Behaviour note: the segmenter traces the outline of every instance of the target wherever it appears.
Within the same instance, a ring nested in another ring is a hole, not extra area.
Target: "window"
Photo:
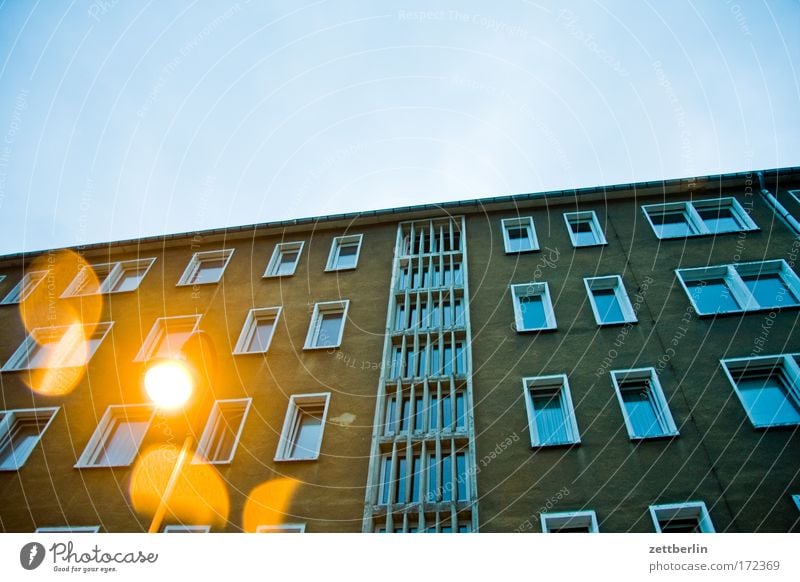
[[[325,271],[333,271],[355,269],[358,262],[363,235],[360,234],[356,235],[351,235],[335,237],[333,240]]]
[[[545,533],[599,533],[596,515],[593,510],[584,511],[548,513],[541,513],[542,531]]]
[[[15,304],[24,301],[34,290],[47,274],[47,271],[30,271],[25,274],[21,280],[3,299],[0,304]]]
[[[701,315],[722,314],[800,306],[800,280],[784,259],[767,261],[684,269],[677,269],[677,274],[695,310]]]
[[[566,374],[523,378],[523,387],[532,446],[537,447],[580,443],[580,438]]]
[[[444,451],[438,454],[432,451],[425,454],[416,449],[403,449],[382,457],[379,468],[378,505],[388,505],[414,503],[464,502],[469,499],[468,487],[469,475],[466,451]]]
[[[571,240],[574,247],[581,247],[601,245],[607,244],[604,234],[594,211],[586,211],[582,212],[564,213],[564,217]]]
[[[463,341],[454,340],[448,335],[444,335],[435,340],[431,339],[430,343],[418,342],[416,348],[411,338],[392,348],[389,374],[389,378],[413,378],[425,376],[431,377],[448,376],[463,376],[466,372],[466,356],[465,345]]]
[[[163,530],[164,533],[209,533],[210,529],[210,525],[166,525]]]
[[[101,322],[95,326],[89,325],[80,325],[34,328],[3,367],[1,371],[10,371],[31,369],[80,367],[88,364],[97,349],[112,327],[113,322]]]
[[[681,238],[691,236],[700,236],[754,230],[758,228],[737,200],[733,198],[721,198],[707,200],[649,205],[643,206],[642,209],[649,221],[658,239]]]
[[[55,416],[59,408],[42,408],[40,409],[20,409],[0,411],[0,471],[12,471],[21,469]]]
[[[529,283],[525,284],[512,285],[511,290],[515,315],[516,328],[517,332],[535,331],[556,329],[556,322],[547,283]]]
[[[108,407],[98,426],[83,452],[76,465],[77,468],[106,467],[117,467],[128,466],[133,461],[148,430],[154,414],[153,407],[146,405],[113,405]]]
[[[178,283],[179,286],[208,284],[218,283],[222,277],[225,269],[235,249],[225,249],[221,250],[198,252],[194,254]]]
[[[714,533],[714,528],[704,502],[687,502],[689,503],[671,504],[650,506],[650,513],[657,533]]]
[[[163,317],[157,319],[135,358],[135,361],[146,361],[153,358],[173,358],[180,355],[181,349],[192,334],[198,329],[201,315]]]
[[[503,233],[505,250],[506,254],[534,251],[539,249],[538,241],[536,236],[533,219],[532,217],[519,217],[521,218],[502,219],[501,224]]]
[[[791,197],[799,204],[800,204],[800,190],[789,190],[788,192]]]
[[[623,281],[620,276],[607,276],[605,277],[585,278],[584,282],[596,322],[599,326],[633,322],[637,321],[636,315],[624,287]]]
[[[315,303],[315,305],[305,343],[304,349],[332,348],[340,346],[349,305],[349,300]]]
[[[88,266],[83,266],[61,297],[89,295],[100,293],[121,293],[136,290],[154,262],[156,258],[140,259]]]
[[[49,526],[36,528],[35,533],[98,533],[100,529],[100,525],[90,526],[68,526]]]
[[[452,389],[448,382],[431,382],[427,390],[418,386],[412,385],[409,390],[391,393],[386,399],[384,429],[384,434],[388,436],[410,432],[416,434],[439,432],[466,432],[466,416],[465,412],[466,398],[464,385]]]
[[[263,277],[278,277],[294,275],[304,246],[304,240],[298,242],[280,243],[276,245]]]
[[[792,495],[792,499],[799,510],[800,510],[800,494],[794,494],[796,495]]]
[[[284,523],[286,524],[272,525],[261,525],[257,526],[256,533],[305,533],[306,523]]]
[[[279,305],[278,307],[272,307],[253,309],[250,310],[247,317],[234,350],[234,354],[263,353],[268,351],[282,309]]]
[[[327,410],[330,397],[330,393],[319,393],[307,395],[293,395],[289,403],[275,459],[277,461],[302,460],[316,460],[319,456]]]
[[[623,414],[630,439],[639,439],[675,436],[679,434],[671,415],[668,405],[654,369],[650,368],[615,371],[611,372],[612,379]]]
[[[235,453],[251,403],[251,398],[239,399],[217,400],[212,408],[210,415],[198,445],[198,454],[212,464],[222,464],[231,462]]]
[[[798,367],[798,355],[775,355],[759,357],[722,360],[723,368],[751,422],[755,428],[760,428],[800,424],[800,367]]]

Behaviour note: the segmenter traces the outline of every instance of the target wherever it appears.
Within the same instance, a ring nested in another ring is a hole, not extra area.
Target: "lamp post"
[[[173,413],[183,409],[196,393],[202,377],[201,372],[205,372],[207,380],[215,370],[216,357],[212,342],[206,332],[196,331],[189,336],[177,357],[153,359],[147,362],[143,380],[145,390],[153,404],[161,410]],[[182,469],[191,453],[194,441],[191,431],[184,442],[166,485],[147,533],[160,533],[168,506],[168,502],[174,491]]]

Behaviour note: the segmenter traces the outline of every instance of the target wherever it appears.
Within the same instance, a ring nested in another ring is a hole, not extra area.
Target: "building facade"
[[[655,531],[784,532],[800,530],[800,346],[795,331],[800,304],[800,168],[512,196],[298,220],[0,257],[0,530],[147,532],[157,504],[167,504],[164,531],[449,532],[651,532]],[[155,362],[186,357],[197,337],[212,345],[188,405],[170,413],[154,406],[143,387],[143,374]],[[180,464],[180,443],[188,442],[192,460]]]

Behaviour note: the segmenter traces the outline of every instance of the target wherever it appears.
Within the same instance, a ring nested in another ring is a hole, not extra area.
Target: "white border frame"
[[[202,461],[193,460],[193,463],[198,464],[224,465],[232,463],[252,404],[252,398],[219,399],[215,401],[210,412],[201,437],[198,443],[197,450],[197,456],[202,457]],[[234,440],[229,457],[225,459],[215,460],[211,460],[207,455],[207,450],[211,444],[211,440],[214,435],[214,429],[219,417],[221,413],[221,405],[232,403],[243,405],[242,417],[236,432]]]
[[[296,241],[292,242],[285,242],[277,243],[275,246],[262,278],[272,278],[289,277],[294,276],[302,258],[305,241]],[[296,250],[298,254],[291,273],[280,274],[275,272],[280,263],[280,257],[284,251],[292,252]]]
[[[540,248],[534,222],[532,216],[522,216],[518,217],[501,219],[501,228],[504,244],[505,254],[518,254],[539,251]],[[531,244],[532,248],[523,250],[510,250],[510,239],[508,235],[508,228],[514,228],[519,227],[527,228],[528,232],[528,237]]]
[[[161,322],[169,320],[185,319],[188,323],[191,319],[195,319],[191,334],[198,330],[202,316],[200,313],[195,315],[175,316],[170,316],[160,317],[156,319],[148,334],[142,344],[134,359],[135,362],[144,362],[149,360],[153,355],[155,348],[162,339],[163,334],[166,330],[166,324]]]
[[[121,404],[117,405],[109,405],[73,468],[86,469],[124,467],[130,466],[136,458],[151,426],[156,411],[154,406],[150,404]],[[144,411],[149,411],[148,425],[137,445],[136,451],[127,463],[109,464],[93,464],[88,461],[97,456],[100,449],[107,441],[112,424],[117,418],[127,419],[128,414],[124,412],[118,412],[126,409],[140,409]]]
[[[325,272],[330,272],[355,270],[358,266],[363,239],[363,234],[355,234],[353,235],[342,235],[333,238],[328,258],[326,265]],[[357,243],[357,249],[355,257],[355,264],[350,267],[336,267],[336,262],[338,259],[341,246],[353,244]]]
[[[660,518],[662,519],[668,519],[693,517],[697,518],[700,530],[700,533],[716,533],[705,503],[702,501],[691,501],[691,502],[668,504],[649,505],[649,510],[654,526],[656,533],[663,533],[659,521],[659,514],[667,513]]]
[[[508,286],[511,292],[515,318],[515,328],[517,333],[522,333],[555,330],[558,327],[553,306],[549,290],[549,286],[547,282],[530,282],[532,283],[515,284]],[[542,300],[543,309],[545,314],[546,325],[544,327],[532,328],[525,328],[523,324],[524,320],[519,297],[540,296]]]
[[[218,284],[222,279],[235,250],[234,248],[204,251],[194,253],[176,286],[184,286],[207,285]],[[202,262],[208,260],[219,260],[221,258],[224,262],[223,267],[218,278],[214,281],[196,282],[192,281],[202,266]]]
[[[589,530],[587,533],[600,533],[595,510],[581,510],[579,511],[540,513],[540,517],[543,533],[561,533],[549,531],[552,526],[547,522],[553,521],[557,523],[556,527],[570,526],[573,522],[578,526],[588,526]]]
[[[31,350],[37,345],[41,346],[43,337],[56,338],[54,344],[63,341],[69,331],[74,326],[58,326],[34,328],[28,334],[20,345],[9,358],[0,370],[1,372],[46,369],[76,368],[87,366],[114,325],[114,322],[99,322],[95,327],[90,324],[78,325],[83,330],[94,327],[90,337],[84,336],[83,342],[89,345],[89,339],[96,339],[99,335],[99,340],[91,351],[87,350],[85,361],[79,364],[62,365],[67,356],[72,355],[77,347],[73,347],[68,354],[59,356],[58,361],[50,363],[46,366],[29,366]],[[56,330],[65,330],[59,335]]]
[[[321,451],[330,403],[331,392],[302,394],[291,395],[288,405],[277,449],[273,460],[283,462],[293,462],[314,461],[319,459]],[[289,449],[292,443],[290,439],[292,430],[296,423],[299,412],[305,404],[310,405],[322,404],[324,408],[321,420],[321,426],[319,440],[316,447],[316,455],[312,457],[295,458],[288,456]]]
[[[107,263],[87,265],[83,266],[60,296],[62,298],[108,294],[127,293],[136,291],[157,259],[157,258],[133,259]],[[132,289],[120,291],[110,291],[122,278],[126,270],[133,270],[135,269],[144,271],[137,286]],[[78,292],[86,277],[89,270],[96,273],[98,268],[108,268],[107,272],[102,281],[98,278],[98,290],[93,292]]]
[[[0,305],[14,305],[22,303],[28,297],[29,297],[47,276],[48,272],[47,270],[26,271],[23,276],[15,286],[5,294],[2,300],[0,300]],[[26,289],[26,281],[38,275],[38,279]],[[19,291],[20,295],[18,299],[12,301],[11,297],[17,294]],[[22,294],[24,290],[24,295]]]
[[[545,447],[568,446],[581,443],[581,439],[569,386],[567,374],[550,375],[529,377],[523,377],[522,382],[531,442],[531,446],[536,448]],[[561,391],[561,400],[564,406],[568,408],[565,412],[565,417],[568,421],[568,430],[571,434],[571,440],[555,443],[544,443],[539,441],[535,420],[534,407],[531,392],[540,389],[557,388]]]
[[[660,240],[671,240],[702,236],[710,236],[759,230],[758,226],[750,217],[735,197],[721,197],[716,198],[656,204],[642,205],[641,208],[656,237]],[[662,212],[676,212],[682,210],[687,220],[687,224],[691,232],[685,235],[671,236],[660,236],[650,215],[651,211],[655,213]],[[710,207],[723,207],[723,203],[730,211],[742,228],[731,230],[710,231],[699,215],[697,208]]]
[[[346,325],[350,301],[349,299],[340,300],[315,303],[314,308],[303,348],[305,350],[310,350],[331,349],[340,347],[342,342],[344,329]],[[338,337],[335,343],[326,345],[314,345],[318,337],[322,319],[321,315],[324,313],[336,313],[342,311],[342,322],[339,331]]]
[[[305,533],[306,529],[306,522],[295,522],[293,523],[289,523],[270,525],[258,525],[255,533],[280,534],[290,534]]]
[[[776,366],[779,362],[785,376],[792,383],[787,388],[789,397],[794,398],[796,406],[800,407],[800,367],[794,358],[800,354],[796,353],[778,354],[748,357],[721,359],[722,368],[751,424],[757,429],[784,426],[799,426],[800,422],[786,423],[757,423],[742,396],[737,383],[734,379],[734,372],[747,367],[750,362],[762,361],[766,364],[772,363]]]
[[[637,317],[620,275],[609,275],[605,276],[587,277],[583,279],[589,302],[591,306],[596,322],[598,326],[611,326],[638,322]],[[613,290],[623,316],[623,320],[619,321],[608,322],[602,321],[592,291],[595,290],[605,290],[609,288]]]
[[[679,432],[672,416],[670,408],[657,374],[653,367],[611,370],[610,374],[612,381],[623,416],[630,440],[646,440],[679,437]],[[641,379],[650,378],[650,389],[659,408],[659,412],[667,427],[660,427],[666,431],[658,435],[635,435],[622,395],[620,381]]]
[[[10,420],[13,419],[16,423],[17,415],[21,415],[23,419],[38,416],[38,414],[46,412],[51,415],[39,432],[36,442],[33,446],[28,454],[15,467],[4,468],[0,466],[0,472],[6,472],[17,471],[24,467],[30,456],[39,444],[44,434],[52,423],[60,407],[43,407],[39,408],[10,409],[0,411],[0,445],[5,446],[9,429],[13,427]]]
[[[250,309],[247,315],[236,344],[232,353],[236,355],[259,354],[263,354],[268,352],[275,334],[282,311],[282,306],[271,306],[273,307],[255,308]],[[252,341],[256,329],[257,323],[260,319],[266,319],[269,317],[274,317],[274,324],[265,349],[261,350],[249,351],[245,349]]]
[[[598,219],[596,212],[592,210],[590,211],[580,211],[563,213],[563,215],[567,230],[574,248],[584,248],[607,245],[607,241]],[[597,241],[590,244],[579,244],[572,228],[572,224],[578,224],[584,222],[589,222],[591,231]]]

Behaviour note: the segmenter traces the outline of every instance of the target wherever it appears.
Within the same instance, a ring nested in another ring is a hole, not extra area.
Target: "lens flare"
[[[297,488],[301,482],[291,478],[278,478],[263,483],[252,490],[245,504],[243,515],[243,531],[252,533],[257,531],[259,525],[279,525],[292,519],[287,519],[288,509]]]
[[[146,392],[152,401],[160,408],[166,410],[174,410],[183,406],[189,399],[192,393],[194,382],[193,375],[187,364],[177,360],[167,360],[154,363],[145,371],[144,383]]]

